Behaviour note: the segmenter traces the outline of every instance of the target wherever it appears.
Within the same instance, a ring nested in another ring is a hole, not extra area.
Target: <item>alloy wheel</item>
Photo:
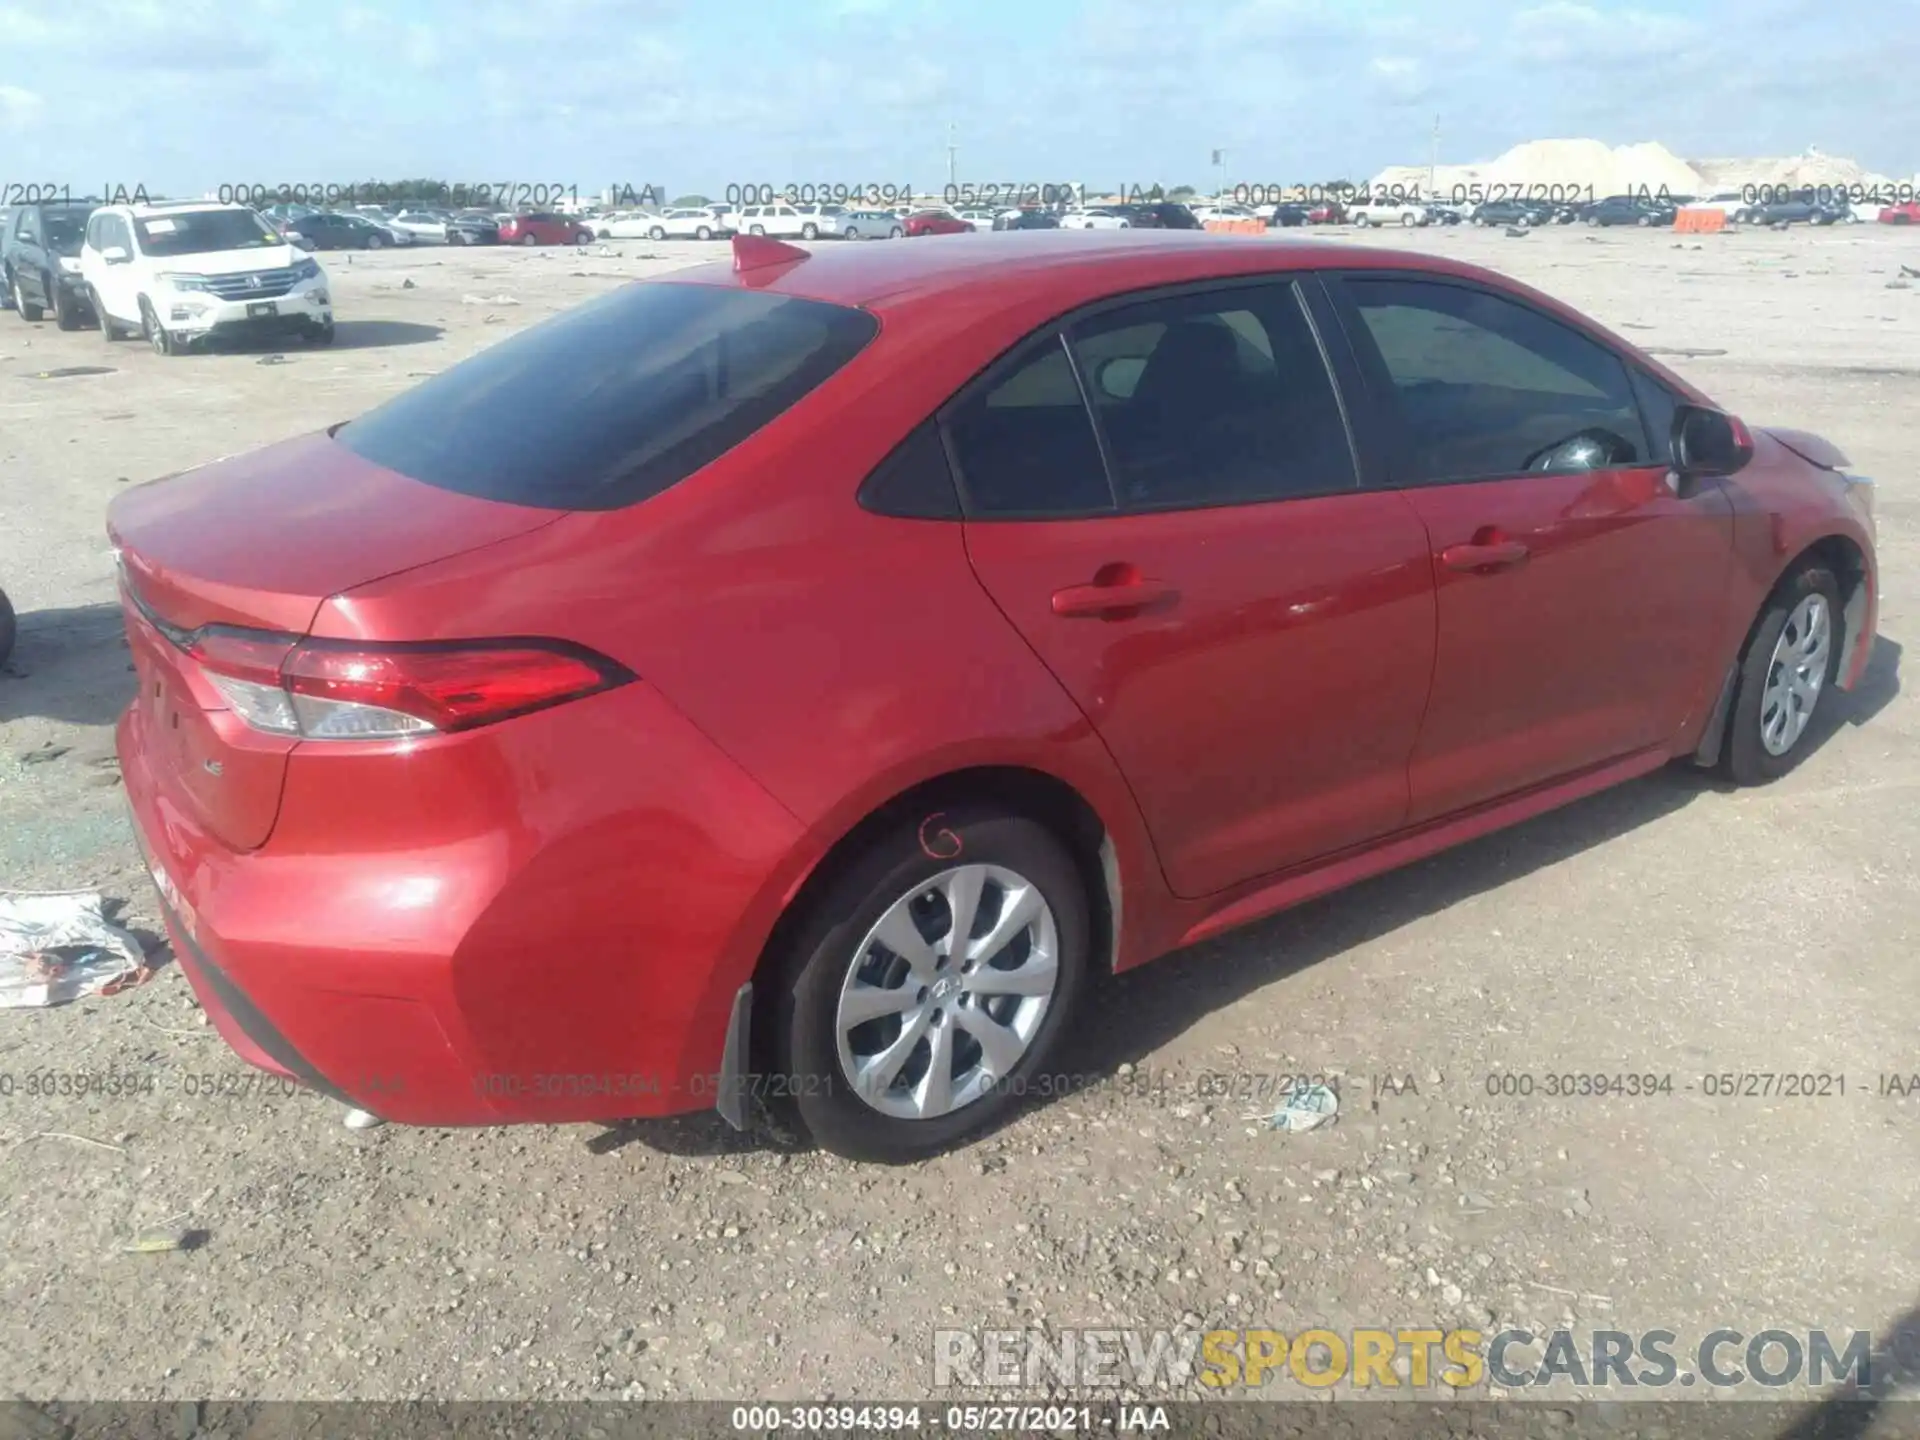
[[[1787,754],[1804,734],[1823,689],[1828,672],[1832,635],[1831,607],[1823,594],[1806,594],[1789,615],[1774,646],[1761,707],[1761,742],[1768,753],[1776,757]]]
[[[1018,1065],[1039,1032],[1059,983],[1059,932],[1052,909],[1034,882],[1003,866],[971,863],[939,873],[893,901],[850,959],[837,1007],[834,1031],[842,1073],[867,1107],[896,1118],[923,1120],[948,1115],[980,1099]]]

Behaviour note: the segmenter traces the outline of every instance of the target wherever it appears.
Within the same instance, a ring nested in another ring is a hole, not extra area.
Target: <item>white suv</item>
[[[806,221],[796,206],[781,203],[744,207],[737,222],[740,230],[749,234],[788,238],[801,238]]]
[[[128,329],[138,330],[160,354],[171,354],[211,336],[297,334],[322,345],[334,338],[333,310],[327,276],[317,261],[299,251],[247,206],[203,202],[105,206],[91,215],[81,256],[81,273],[103,335],[115,341]]]

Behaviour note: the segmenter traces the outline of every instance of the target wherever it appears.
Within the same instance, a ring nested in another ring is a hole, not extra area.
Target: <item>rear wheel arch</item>
[[[980,766],[949,772],[917,783],[875,807],[851,826],[812,867],[776,920],[750,976],[755,989],[752,1044],[756,1069],[771,1059],[766,1047],[774,1033],[772,1006],[778,1001],[778,973],[790,960],[794,942],[816,916],[816,906],[837,878],[872,846],[904,826],[917,824],[936,837],[943,806],[992,806],[1033,820],[1048,830],[1071,853],[1085,891],[1091,925],[1091,953],[1110,974],[1117,956],[1122,897],[1118,860],[1108,828],[1092,805],[1072,785],[1046,772],[1018,766]]]

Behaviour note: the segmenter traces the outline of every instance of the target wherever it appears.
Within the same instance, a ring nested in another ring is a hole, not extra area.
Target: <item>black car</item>
[[[1129,203],[1104,207],[1108,212],[1125,216],[1135,228],[1160,228],[1182,230],[1204,230],[1205,226],[1186,205],[1175,201]]]
[[[1470,217],[1473,224],[1481,226],[1512,226],[1529,227],[1552,223],[1554,208],[1547,203],[1508,198],[1485,201],[1474,207]]]
[[[14,206],[0,235],[0,277],[15,308],[24,320],[37,321],[50,309],[62,330],[74,330],[91,321],[91,310],[79,269],[79,258],[89,217],[98,206],[89,202],[50,202]]]
[[[1002,214],[995,217],[992,229],[1000,231],[1054,229],[1061,228],[1058,217],[1048,212],[1039,210],[1022,210],[1015,214]]]
[[[1676,210],[1670,201],[1640,196],[1612,196],[1589,204],[1580,210],[1578,217],[1591,226],[1609,227],[1617,225],[1634,225],[1643,227],[1672,226],[1676,217]]]
[[[499,223],[490,212],[472,211],[457,214],[447,221],[447,242],[454,245],[486,245],[499,243]]]
[[[339,249],[374,249],[393,244],[392,236],[385,228],[359,216],[328,212],[323,212],[288,221],[287,233],[300,235],[311,241],[314,248],[322,250]]]
[[[1309,207],[1303,204],[1282,203],[1276,205],[1272,214],[1267,221],[1268,228],[1291,228],[1304,226],[1308,223]]]
[[[1751,205],[1736,213],[1734,218],[1737,223],[1768,225],[1802,223],[1824,226],[1848,221],[1851,216],[1850,207],[1807,200],[1789,200],[1770,203]]]

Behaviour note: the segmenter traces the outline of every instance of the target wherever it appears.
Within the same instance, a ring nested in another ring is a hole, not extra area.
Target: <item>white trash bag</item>
[[[148,977],[142,945],[130,932],[105,920],[103,896],[92,892],[0,892],[0,1008],[45,1007],[96,994],[113,994]]]

